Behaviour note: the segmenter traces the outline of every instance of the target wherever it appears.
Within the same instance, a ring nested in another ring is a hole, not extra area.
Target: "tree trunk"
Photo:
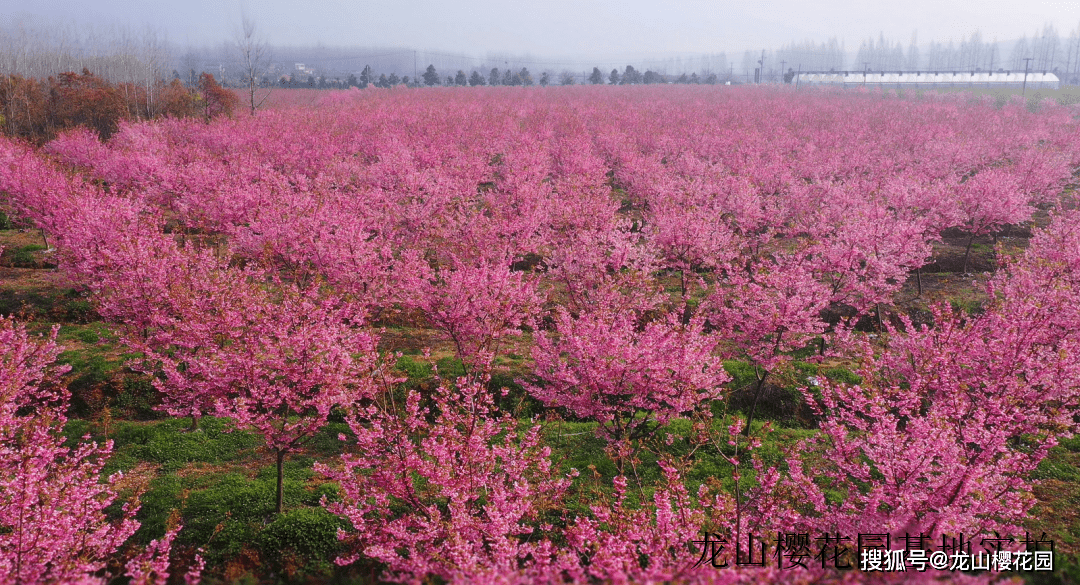
[[[277,480],[276,503],[276,510],[279,515],[283,513],[283,464],[286,451],[280,450],[277,453]]]
[[[964,260],[963,268],[962,273],[965,274],[968,272],[968,265],[969,261],[970,251],[972,247],[974,238],[974,234],[972,234],[969,239],[966,250]]]
[[[756,405],[759,399],[765,380],[768,375],[767,370],[759,379],[755,391],[754,400],[751,404],[743,434],[748,437],[750,433],[751,423],[756,409]]]

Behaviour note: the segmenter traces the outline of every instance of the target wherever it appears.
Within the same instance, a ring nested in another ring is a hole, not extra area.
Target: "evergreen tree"
[[[430,63],[423,75],[423,82],[428,86],[434,86],[439,84],[440,79],[435,67]]]

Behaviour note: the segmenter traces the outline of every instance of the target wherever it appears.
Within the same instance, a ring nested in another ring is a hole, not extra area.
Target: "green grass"
[[[436,365],[439,377],[445,380],[455,380],[459,377],[466,375],[464,364],[457,357],[444,357],[436,360]]]
[[[1080,492],[1080,437],[1061,440],[1050,452],[1045,460],[1040,463],[1033,476],[1040,481],[1034,491],[1041,501],[1033,508],[1025,527],[1033,534],[1041,535],[1044,531],[1055,544],[1055,571],[1049,574],[1025,575],[1025,581],[1035,584],[1080,583]]]
[[[230,430],[231,424],[224,419],[205,417],[199,421],[199,430],[188,431],[189,419],[172,419],[156,423],[140,425],[136,424],[120,425],[113,437],[119,451],[129,450],[137,460],[160,464],[165,471],[179,469],[189,463],[200,462],[213,464],[236,461],[252,456],[254,449],[262,445],[262,438],[255,434],[247,431]]]
[[[581,492],[590,490],[606,493],[610,492],[611,482],[617,474],[615,462],[605,453],[606,441],[596,436],[597,422],[555,422],[545,424],[542,429],[546,444],[552,448],[552,459],[564,474],[575,468],[582,474],[574,481],[575,490]],[[736,448],[728,444],[730,419],[718,418],[713,420],[712,431],[720,448],[720,452],[712,445],[697,449],[694,462],[684,478],[692,494],[704,483],[719,483],[726,492],[734,493],[735,485],[732,479],[733,468],[726,458],[736,456]],[[750,452],[743,446],[739,455],[742,462],[740,489],[746,490],[756,486],[756,475],[749,456],[760,460],[766,467],[773,466],[786,470],[786,452],[795,448],[798,442],[814,436],[817,431],[809,429],[778,429],[766,434],[762,430],[767,421],[755,421],[752,425],[753,434],[762,439],[762,446]],[[676,419],[657,430],[652,445],[657,446],[660,454],[679,458],[688,454],[691,448],[692,423],[685,419]],[[653,489],[662,479],[657,454],[643,448],[639,454],[636,475],[629,465],[623,471],[631,478],[632,486],[639,480],[643,488]],[[671,445],[665,444],[668,434],[674,438]]]
[[[0,287],[0,313],[5,315],[14,314],[27,321],[33,321],[44,328],[37,332],[46,333],[54,322],[88,322],[94,319],[95,315],[89,303],[74,289],[59,289],[35,284]]]
[[[982,301],[974,299],[952,299],[948,302],[954,311],[965,313],[969,315],[979,315],[983,313],[985,309]]]
[[[200,420],[198,431],[189,431],[190,419],[175,418],[147,423],[120,421],[113,424],[106,438],[100,423],[82,419],[70,420],[63,431],[70,442],[80,441],[85,434],[100,442],[110,438],[114,443],[114,458],[124,462],[120,469],[129,469],[139,462],[158,464],[164,472],[176,471],[191,463],[217,464],[241,461],[255,457],[256,449],[263,444],[262,438],[256,434],[240,430],[230,430],[231,423],[225,419],[205,417]]]
[[[829,381],[851,385],[857,385],[862,383],[862,377],[843,367],[826,368],[822,373]]]
[[[312,485],[311,458],[286,460],[284,487],[285,514],[276,514],[276,470],[273,465],[261,468],[254,478],[239,470],[220,472],[199,472],[197,468],[186,469],[183,473],[168,473],[155,478],[143,496],[138,518],[142,524],[134,539],[141,544],[164,534],[169,517],[178,510],[184,527],[177,544],[202,548],[209,567],[220,569],[233,562],[255,555],[261,564],[268,564],[281,573],[328,576],[335,571],[333,560],[341,550],[336,537],[337,528],[347,528],[347,522],[328,513],[319,505],[323,497],[332,500],[337,497],[337,486],[331,483]],[[282,564],[287,556],[294,562]]]
[[[331,421],[313,436],[308,445],[311,449],[320,455],[330,457],[339,455],[345,451],[348,446],[354,443],[355,437],[346,422],[340,421]],[[344,442],[340,437],[344,435]]]
[[[321,482],[313,469],[314,457],[294,454],[286,459],[284,470],[284,516],[276,513],[276,469],[272,456],[259,448],[263,440],[251,433],[239,431],[228,432],[229,424],[226,420],[207,417],[200,421],[200,431],[188,431],[189,419],[172,419],[150,423],[119,422],[110,436],[115,442],[115,452],[105,472],[134,469],[140,462],[153,464],[157,474],[140,497],[142,504],[137,517],[142,524],[134,539],[141,545],[163,535],[171,515],[178,512],[184,528],[176,542],[182,547],[201,547],[211,572],[220,571],[231,565],[257,559],[259,564],[271,567],[279,583],[296,578],[326,580],[338,572],[333,560],[341,550],[335,534],[348,523],[322,510],[320,501],[338,499],[338,489],[335,483]],[[70,438],[94,433],[96,424],[86,421],[71,421],[64,431]]]
[[[419,360],[407,355],[403,355],[398,360],[395,367],[402,374],[406,375],[410,384],[415,384],[429,380],[433,375],[433,366],[428,362]]]
[[[731,360],[725,360],[723,364],[724,369],[732,378],[728,385],[730,388],[737,389],[757,383],[757,375],[753,367],[747,362]]]
[[[46,246],[39,244],[32,244],[19,247],[11,251],[10,254],[5,253],[8,257],[8,261],[9,265],[17,267],[34,267],[36,264],[35,252],[46,250]]]
[[[58,332],[57,339],[61,343],[76,341],[86,344],[96,344],[102,341],[114,344],[119,340],[112,332],[107,325],[101,322],[91,322],[84,324],[65,324],[61,326]]]

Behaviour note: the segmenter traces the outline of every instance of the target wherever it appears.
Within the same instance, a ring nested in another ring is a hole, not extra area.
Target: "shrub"
[[[343,549],[337,537],[337,530],[346,528],[348,524],[344,519],[333,515],[322,508],[297,508],[281,515],[260,532],[256,540],[263,559],[265,559],[271,570],[292,579],[325,575],[333,570],[333,560]]]
[[[157,398],[156,391],[153,387],[151,378],[140,375],[130,375],[123,378],[121,390],[116,397],[115,406],[122,410],[125,416],[140,420],[150,420],[158,418],[162,415],[155,408],[160,402]]]

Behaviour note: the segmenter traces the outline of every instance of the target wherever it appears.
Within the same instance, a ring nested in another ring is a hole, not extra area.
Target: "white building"
[[[951,88],[968,87],[988,88],[997,87],[1026,87],[1034,89],[1058,89],[1061,81],[1054,73],[1013,71],[983,72],[943,71],[933,72],[876,72],[842,71],[840,72],[804,72],[797,74],[792,83],[816,85],[867,86],[890,88],[912,88],[927,89],[937,87],[947,87]]]

